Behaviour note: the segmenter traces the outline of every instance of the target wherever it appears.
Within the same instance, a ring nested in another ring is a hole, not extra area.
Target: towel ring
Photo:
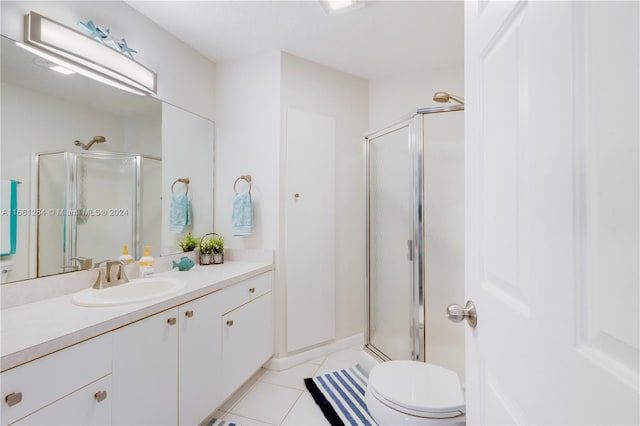
[[[174,188],[175,184],[179,182],[184,183],[186,187],[186,191],[185,194],[188,194],[190,180],[187,176],[187,178],[180,178],[174,181],[171,187],[171,192],[174,193]]]
[[[239,180],[244,180],[248,183],[249,187],[248,191],[250,194],[251,190],[251,175],[242,175],[235,180],[233,188],[235,193],[236,191],[236,184],[237,184]]]

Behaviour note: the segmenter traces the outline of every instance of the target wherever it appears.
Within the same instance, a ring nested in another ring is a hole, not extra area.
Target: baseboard
[[[342,339],[330,342],[330,343],[299,353],[292,355],[278,358],[272,357],[263,367],[272,370],[281,371],[299,364],[307,362],[337,351],[358,345],[364,345],[364,333],[358,333],[358,334]]]

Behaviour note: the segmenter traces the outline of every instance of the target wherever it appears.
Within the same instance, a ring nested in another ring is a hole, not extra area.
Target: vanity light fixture
[[[325,10],[329,15],[349,11],[363,7],[365,4],[364,0],[320,0],[321,3]]]
[[[31,52],[65,68],[114,87],[140,95],[156,94],[157,90],[157,77],[155,73],[132,59],[113,49],[81,33],[32,11],[25,16],[24,43],[15,43],[19,46]]]

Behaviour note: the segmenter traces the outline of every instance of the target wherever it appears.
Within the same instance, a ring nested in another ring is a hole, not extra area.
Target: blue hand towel
[[[172,194],[169,221],[169,231],[176,233],[183,233],[186,226],[191,224],[191,215],[189,202],[187,194]]]
[[[252,221],[252,204],[250,192],[235,192],[233,200],[232,219],[232,235],[237,236],[248,235],[251,233]]]
[[[0,205],[1,211],[0,236],[1,240],[0,247],[0,255],[14,255],[16,250],[17,234],[17,181],[13,180],[2,180],[0,187]]]

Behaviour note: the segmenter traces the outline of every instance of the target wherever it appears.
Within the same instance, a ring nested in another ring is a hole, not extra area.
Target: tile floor
[[[361,362],[360,354],[361,346],[356,346],[280,371],[261,369],[248,382],[226,401],[214,415],[214,417],[233,422],[237,422],[244,426],[259,425],[277,425],[300,426],[329,425],[305,387],[303,379],[314,376],[328,373],[334,370],[351,367]]]

